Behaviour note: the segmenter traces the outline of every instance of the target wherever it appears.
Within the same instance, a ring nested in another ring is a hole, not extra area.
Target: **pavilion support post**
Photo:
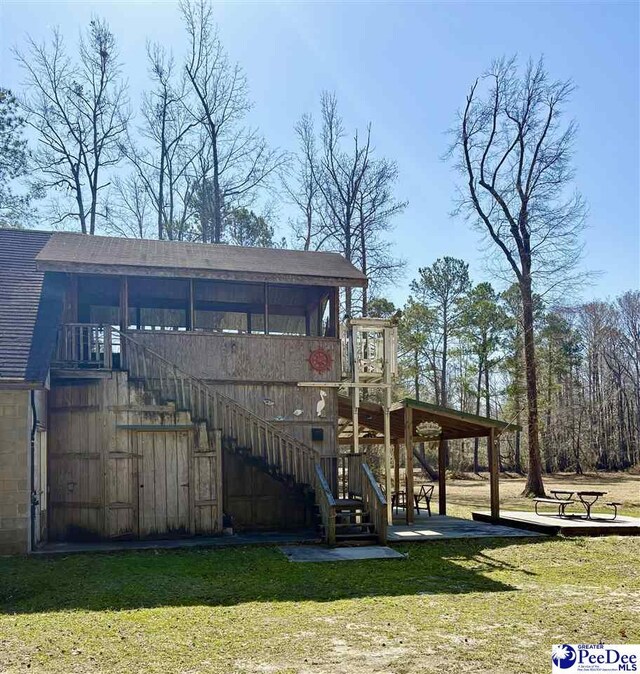
[[[399,498],[399,492],[401,491],[400,484],[400,444],[398,440],[394,440],[394,492],[396,500],[400,499]]]
[[[492,519],[498,519],[500,514],[499,509],[499,453],[497,449],[495,433],[495,429],[491,427],[488,439],[488,457],[490,477],[490,492],[491,514]]]
[[[439,496],[439,515],[446,515],[447,504],[446,497],[446,460],[447,456],[446,445],[447,444],[443,436],[441,435],[438,445],[438,474]]]
[[[389,525],[393,525],[392,516],[392,497],[391,499],[392,489],[391,460],[391,439],[390,416],[390,389],[386,389],[386,404],[384,408],[384,422],[385,474],[385,489],[387,513],[387,520]]]
[[[414,524],[414,493],[413,470],[413,408],[405,401],[405,435],[404,440],[405,444],[406,462],[406,497],[405,502],[406,524]]]

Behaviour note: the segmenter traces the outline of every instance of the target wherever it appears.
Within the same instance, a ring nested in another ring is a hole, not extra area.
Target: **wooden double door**
[[[163,538],[192,535],[194,531],[192,475],[193,455],[193,434],[189,431],[159,430],[129,432],[129,441],[126,446],[106,452],[87,451],[85,444],[51,453],[49,459],[50,508],[49,523],[49,541],[143,538]]]

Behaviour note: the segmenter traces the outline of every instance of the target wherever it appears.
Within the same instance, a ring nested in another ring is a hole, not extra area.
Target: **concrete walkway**
[[[243,533],[230,536],[204,537],[197,537],[181,539],[155,540],[137,540],[104,542],[70,543],[48,543],[32,553],[36,555],[65,554],[84,552],[113,552],[158,549],[179,549],[205,547],[218,548],[234,547],[249,545],[256,546],[265,545],[295,545],[319,543],[320,539],[314,531],[300,531],[298,532],[285,532]]]
[[[336,548],[329,548],[321,546],[284,546],[279,548],[291,562],[320,562],[353,561],[376,559],[406,559],[405,555],[385,546],[367,546]]]

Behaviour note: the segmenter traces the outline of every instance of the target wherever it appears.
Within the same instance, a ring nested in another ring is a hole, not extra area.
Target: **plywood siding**
[[[136,331],[133,335],[136,340],[178,365],[189,374],[205,380],[247,382],[265,382],[338,381],[340,377],[340,343],[339,339],[270,335],[217,334],[213,333],[157,331]],[[331,354],[332,366],[327,372],[319,373],[314,371],[308,361],[310,353],[320,347]]]
[[[51,392],[49,446],[50,511],[48,515],[50,540],[91,540],[217,533],[221,525],[220,482],[221,478],[219,440],[198,432],[187,413],[177,411],[170,405],[161,405],[128,381],[126,373],[122,372],[94,381],[55,382]]]
[[[210,386],[236,401],[262,418],[278,426],[300,441],[315,448],[324,456],[335,456],[337,451],[338,395],[335,387],[299,387],[298,382],[334,382],[340,380],[340,341],[335,339],[284,336],[278,335],[227,335],[215,334],[135,331],[134,338],[172,362],[190,374],[208,382]],[[329,352],[332,362],[331,370],[324,373],[315,373],[308,361],[310,353],[320,348]],[[313,429],[321,429],[323,440],[313,440]]]
[[[302,491],[296,488],[283,484],[250,464],[234,453],[225,451],[223,455],[224,475],[224,512],[232,517],[234,530],[283,530],[302,529],[312,525],[313,501],[306,499]]]

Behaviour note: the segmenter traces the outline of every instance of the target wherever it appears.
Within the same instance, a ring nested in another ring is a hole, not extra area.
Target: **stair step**
[[[370,522],[363,522],[361,523],[336,523],[336,529],[341,528],[373,528],[376,526]]]
[[[364,532],[358,533],[340,534],[336,533],[336,540],[342,540],[340,541],[351,540],[377,540],[377,535],[374,533],[369,533]]]

